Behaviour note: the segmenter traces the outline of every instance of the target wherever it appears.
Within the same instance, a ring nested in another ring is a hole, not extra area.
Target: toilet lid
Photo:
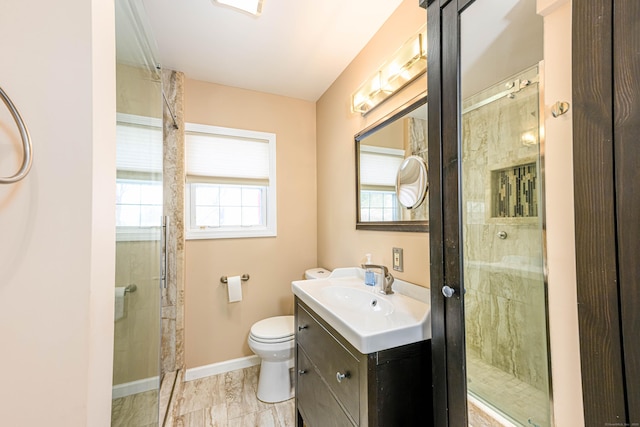
[[[288,315],[290,316],[280,316],[268,318],[257,322],[251,327],[251,335],[258,338],[272,340],[284,338],[292,336],[294,332],[294,316]]]

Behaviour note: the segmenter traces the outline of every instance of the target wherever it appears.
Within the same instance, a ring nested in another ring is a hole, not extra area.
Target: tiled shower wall
[[[163,130],[164,152],[163,170],[164,196],[164,212],[169,218],[167,245],[167,287],[162,292],[162,326],[161,369],[162,374],[184,368],[184,250],[185,244],[183,219],[184,215],[185,170],[184,159],[184,108],[183,104],[184,84],[184,73],[163,69],[162,76],[165,103],[163,113]]]
[[[539,106],[537,84],[532,83],[510,97],[504,97],[463,114],[463,185],[465,197],[463,202],[465,246],[465,316],[467,354],[497,368],[540,390],[547,391],[547,356],[544,277],[542,266],[542,224],[540,216],[496,216],[493,206],[502,190],[499,181],[494,179],[497,171],[512,170],[538,161],[538,122]],[[465,101],[465,108],[504,90],[506,85],[502,84]],[[538,69],[533,69],[517,78],[534,80]],[[523,211],[517,207],[512,212]]]

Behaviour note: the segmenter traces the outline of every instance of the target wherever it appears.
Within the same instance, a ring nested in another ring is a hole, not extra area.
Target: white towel
[[[124,317],[124,313],[125,291],[126,287],[115,287],[115,310],[114,317],[115,321],[116,321]]]

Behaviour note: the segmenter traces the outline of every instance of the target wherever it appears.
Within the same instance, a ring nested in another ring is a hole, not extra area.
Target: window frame
[[[276,181],[276,134],[272,133],[241,129],[191,123],[185,123],[185,214],[184,218],[185,224],[185,240],[194,240],[273,237],[277,237],[277,204]],[[247,185],[242,178],[227,178],[201,177],[189,175],[186,163],[187,137],[188,133],[196,133],[217,136],[237,138],[263,140],[268,144],[269,162],[269,174],[268,183],[265,187],[266,195],[266,205],[265,210],[266,224],[261,226],[233,226],[198,228],[191,224],[195,217],[193,196],[194,190],[192,184],[213,184],[224,185],[228,184]]]

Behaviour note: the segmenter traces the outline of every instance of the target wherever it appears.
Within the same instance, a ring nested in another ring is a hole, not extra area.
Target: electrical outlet
[[[403,272],[403,249],[401,248],[393,248],[393,270]]]

